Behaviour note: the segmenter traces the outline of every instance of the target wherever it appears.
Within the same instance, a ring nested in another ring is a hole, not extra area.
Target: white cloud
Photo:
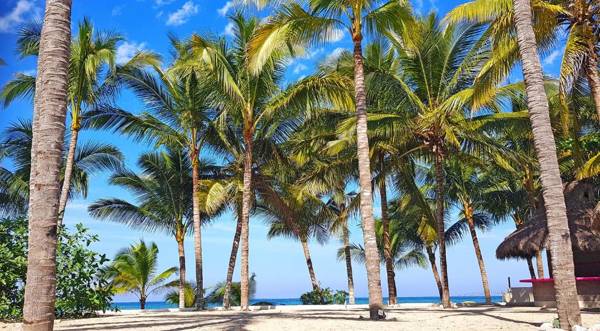
[[[225,35],[230,36],[234,36],[235,34],[235,30],[234,32],[235,27],[234,23],[230,22],[225,26],[223,33]]]
[[[293,72],[294,74],[298,74],[304,71],[309,68],[305,65],[300,63],[301,64],[298,64],[294,67]]]
[[[339,48],[335,48],[326,58],[326,62],[331,62],[336,61],[345,50],[344,48],[338,47]]]
[[[311,49],[309,50],[299,57],[303,59],[307,59],[309,60],[314,58],[324,52],[324,48],[319,48],[315,49]]]
[[[421,14],[424,6],[423,0],[413,0],[413,7],[416,13]]]
[[[333,43],[341,41],[345,36],[345,34],[344,30],[336,28],[337,29],[334,29],[328,39],[329,42],[333,42]]]
[[[119,64],[123,64],[129,61],[136,53],[145,49],[147,43],[141,42],[142,43],[130,42],[124,42],[117,47],[116,58],[116,62]]]
[[[156,0],[154,1],[156,6],[160,6],[167,5],[175,1],[173,0]]]
[[[172,26],[178,26],[183,24],[187,22],[191,16],[193,16],[198,13],[198,6],[192,1],[187,1],[181,8],[174,12],[169,14],[166,24]]]
[[[122,15],[123,10],[125,6],[126,5],[118,5],[112,8],[111,15],[114,16],[118,16]]]
[[[217,10],[220,16],[226,16],[229,10],[233,8],[234,6],[233,1],[227,1],[223,7]]]
[[[555,50],[549,54],[544,60],[543,63],[546,65],[552,65],[555,61],[561,54],[562,53],[558,50]]]
[[[7,15],[0,16],[0,33],[16,32],[18,25],[23,23],[29,20],[35,19],[40,17],[41,13],[41,9],[36,6],[32,0],[19,0],[13,10],[6,14]]]

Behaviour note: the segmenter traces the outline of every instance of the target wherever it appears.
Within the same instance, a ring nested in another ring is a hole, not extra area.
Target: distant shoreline
[[[261,302],[270,302],[277,306],[291,306],[302,305],[301,301],[297,298],[255,298],[250,301],[250,304]],[[440,302],[439,297],[435,296],[427,296],[423,297],[397,297],[397,303],[419,303],[432,304]],[[164,302],[165,301],[148,301],[146,304],[146,310],[155,310],[162,309],[177,308],[177,305]],[[452,296],[451,300],[456,303],[471,301],[479,303],[485,303],[485,296]],[[139,302],[132,301],[130,302],[114,302],[112,306],[120,310],[135,310],[139,309]],[[356,304],[368,304],[368,297],[358,297],[356,300]],[[492,296],[492,302],[501,302],[501,296]],[[209,305],[209,308],[213,308],[220,307],[220,304]],[[387,297],[383,299],[387,303]]]

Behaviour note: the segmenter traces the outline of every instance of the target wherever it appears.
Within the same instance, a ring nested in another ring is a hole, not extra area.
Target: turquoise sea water
[[[276,299],[260,298],[250,300],[250,304],[263,301],[270,302],[276,305],[300,305],[302,304],[300,300],[295,298],[280,298]],[[399,297],[397,300],[398,303],[439,303],[440,301],[438,297]],[[454,296],[450,298],[454,302],[458,303],[467,301],[471,301],[481,303],[485,302],[485,298],[482,296]],[[170,304],[165,302],[155,301],[146,303],[146,309],[156,309],[177,308],[177,305]],[[113,306],[121,310],[139,309],[139,302],[115,302]],[[356,298],[356,304],[368,304],[368,298]],[[501,296],[492,296],[492,301],[497,302],[501,301]],[[208,305],[211,307],[216,307],[220,305]],[[387,298],[383,299],[387,301]]]

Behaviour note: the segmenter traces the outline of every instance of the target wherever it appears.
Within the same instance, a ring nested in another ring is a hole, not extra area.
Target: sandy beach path
[[[556,315],[554,310],[543,310],[533,307],[477,307],[446,310],[432,307],[411,305],[402,306],[388,310],[388,320],[377,322],[361,319],[369,316],[365,306],[354,307],[347,310],[342,306],[338,307],[298,306],[277,307],[276,309],[249,312],[229,311],[183,312],[138,312],[112,313],[101,317],[85,319],[56,321],[55,330],[70,331],[109,330],[170,330],[174,331],[193,330],[259,330],[264,331],[281,330],[403,330],[537,330],[542,323],[551,321]],[[600,324],[600,312],[584,312],[583,317],[584,326]],[[4,324],[0,329],[18,330],[19,326],[15,324]]]

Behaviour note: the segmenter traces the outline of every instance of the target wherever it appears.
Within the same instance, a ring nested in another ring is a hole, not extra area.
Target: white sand
[[[368,313],[365,305],[357,305],[347,310],[342,306],[279,306],[274,309],[248,312],[232,311],[179,312],[175,311],[159,312],[146,312],[132,311],[116,313],[108,313],[101,317],[75,320],[56,320],[55,330],[73,331],[100,330],[257,330],[265,331],[278,330],[402,330],[537,330],[542,323],[549,322],[557,315],[553,309],[545,310],[533,307],[500,307],[494,306],[484,307],[460,308],[445,310],[428,305],[403,304],[387,310],[388,319],[384,321],[367,321]],[[588,327],[600,323],[600,312],[583,312],[583,324]],[[19,324],[0,324],[0,330],[20,330]]]

